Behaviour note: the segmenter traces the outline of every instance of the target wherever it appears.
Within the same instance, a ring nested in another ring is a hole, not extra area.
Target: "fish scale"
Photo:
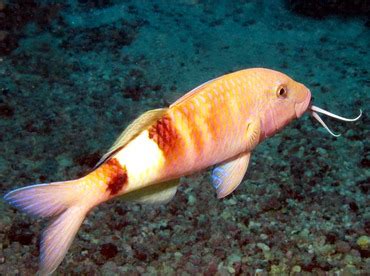
[[[230,146],[228,142],[230,136],[238,137],[241,132],[246,131],[247,124],[239,124],[240,118],[247,118],[249,114],[246,106],[248,102],[242,92],[243,83],[241,79],[246,72],[241,71],[237,73],[231,74],[225,79],[216,79],[215,81],[209,82],[197,93],[183,99],[186,100],[180,100],[171,106],[168,112],[173,119],[177,128],[183,137],[190,137],[190,141],[186,141],[189,152],[196,152],[197,156],[187,156],[179,162],[186,162],[189,164],[195,164],[209,167],[210,159],[216,160],[226,158],[230,156],[221,156],[216,159],[213,153],[219,151],[223,151],[226,147]],[[189,109],[195,104],[203,101],[204,105],[189,116],[176,115],[178,110]],[[242,147],[240,140],[235,146],[235,151]],[[199,163],[199,156],[204,157]],[[244,114],[239,113],[243,109]],[[186,135],[185,132],[192,132]],[[216,92],[214,91],[225,91],[223,92]]]

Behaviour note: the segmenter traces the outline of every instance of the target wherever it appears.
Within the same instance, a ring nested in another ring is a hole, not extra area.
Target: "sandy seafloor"
[[[65,259],[57,271],[57,275],[198,275],[295,274],[300,275],[334,273],[363,274],[370,271],[369,252],[370,220],[368,191],[370,179],[369,127],[370,81],[370,24],[365,17],[330,16],[319,19],[291,13],[280,1],[233,1],[233,3],[206,1],[71,1],[53,5],[46,1],[41,6],[29,1],[28,10],[2,2],[0,13],[10,8],[18,17],[19,28],[11,27],[0,37],[15,47],[9,51],[3,51],[0,60],[0,188],[2,193],[27,184],[65,180],[81,176],[89,170],[130,121],[146,110],[168,105],[187,91],[208,80],[228,72],[251,67],[266,67],[283,71],[311,88],[315,104],[343,116],[355,117],[361,108],[365,114],[357,123],[344,123],[325,118],[332,129],[343,134],[339,139],[332,137],[307,115],[294,122],[280,133],[258,146],[252,156],[252,161],[244,181],[232,195],[222,200],[217,199],[207,172],[184,178],[174,199],[165,206],[143,206],[117,201],[106,203],[93,210],[85,221]],[[38,269],[38,240],[46,221],[28,217],[0,200],[0,275],[33,275]]]

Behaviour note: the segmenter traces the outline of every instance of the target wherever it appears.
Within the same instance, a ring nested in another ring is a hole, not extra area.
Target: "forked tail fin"
[[[46,184],[34,185],[12,191],[5,195],[5,200],[16,207],[29,214],[41,217],[47,217],[54,216],[55,218],[43,233],[40,248],[40,267],[39,274],[44,275],[49,275],[54,271],[62,261],[73,240],[87,213],[96,204],[96,199],[89,195],[88,190],[84,188],[83,178],[76,180]]]

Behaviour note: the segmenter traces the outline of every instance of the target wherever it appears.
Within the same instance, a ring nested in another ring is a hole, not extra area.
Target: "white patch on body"
[[[145,130],[118,153],[115,157],[122,166],[126,166],[128,177],[128,186],[124,191],[127,192],[146,186],[154,182],[157,178],[159,173],[162,169],[165,159],[161,150],[153,139],[149,139],[149,134],[147,130]]]

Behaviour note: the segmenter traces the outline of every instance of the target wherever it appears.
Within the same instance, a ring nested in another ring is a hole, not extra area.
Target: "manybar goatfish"
[[[40,249],[40,274],[46,275],[52,273],[62,261],[87,213],[94,207],[108,200],[119,197],[124,200],[142,203],[166,203],[174,197],[181,177],[215,166],[212,173],[212,183],[216,190],[219,199],[231,194],[241,182],[246,172],[253,149],[265,139],[272,136],[292,121],[300,117],[308,110],[330,131],[318,115],[319,112],[341,120],[356,121],[361,115],[354,119],[343,118],[311,105],[311,92],[307,87],[282,73],[265,68],[252,68],[231,73],[209,81],[192,90],[167,108],[151,110],[143,114],[130,124],[89,174],[76,180],[35,185],[14,190],[5,195],[5,199],[11,204],[29,214],[44,217],[55,217],[52,222],[43,233]]]

